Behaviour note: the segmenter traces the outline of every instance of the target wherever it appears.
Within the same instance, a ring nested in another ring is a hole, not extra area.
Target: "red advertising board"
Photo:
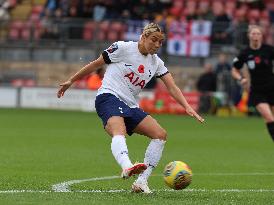
[[[166,88],[162,85],[158,84],[154,92],[154,98],[152,99],[144,98],[140,100],[140,107],[147,112],[152,113],[158,113],[177,114],[185,114],[185,109],[179,104],[173,98],[168,92]],[[188,102],[192,107],[195,111],[198,111],[200,94],[197,92],[183,92],[183,94]]]

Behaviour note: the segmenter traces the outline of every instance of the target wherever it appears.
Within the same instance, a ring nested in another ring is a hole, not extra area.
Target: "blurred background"
[[[104,73],[104,68],[93,74],[75,83],[73,87],[62,100],[56,98],[56,93],[60,82],[65,80],[88,62],[98,57],[103,50],[110,46],[113,42],[121,40],[126,41],[132,40],[137,41],[142,31],[143,26],[149,22],[153,21],[161,25],[166,34],[166,41],[158,54],[163,60],[187,99],[194,108],[202,113],[223,116],[230,116],[257,115],[256,110],[248,104],[248,93],[242,92],[241,87],[231,78],[230,71],[233,57],[248,43],[247,30],[249,24],[257,24],[263,27],[265,43],[274,45],[274,0],[268,0],[126,0],[0,0],[0,107],[46,108],[94,111],[94,99]],[[154,78],[140,96],[140,106],[147,111],[153,113],[163,113],[184,114],[184,110],[170,97],[162,84]]]

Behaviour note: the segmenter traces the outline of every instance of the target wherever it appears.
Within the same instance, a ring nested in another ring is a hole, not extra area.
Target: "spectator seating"
[[[92,40],[94,38],[95,26],[95,22],[91,21],[89,21],[84,24],[83,35],[83,39],[86,40]]]
[[[21,38],[21,34],[24,24],[24,22],[20,20],[15,20],[12,22],[11,23],[9,31],[9,39],[15,40],[19,40]]]
[[[98,26],[98,28],[97,39],[102,40],[107,40],[107,33],[109,32],[109,28],[110,22],[108,21],[105,21],[101,22]]]
[[[121,40],[123,39],[124,27],[122,23],[120,22],[112,22],[110,25],[107,37],[107,40],[109,40],[113,42],[114,41]]]
[[[161,24],[166,25],[170,25],[169,19],[190,20],[200,18],[199,13],[199,9],[205,5],[210,8],[210,13],[214,9],[214,5],[218,4],[232,20],[232,24],[237,24],[238,19],[243,19],[243,15],[245,16],[248,23],[253,23],[260,24],[266,28],[266,39],[271,39],[271,34],[273,31],[271,30],[270,11],[270,6],[273,0],[260,0],[264,2],[264,8],[251,6],[247,3],[243,3],[239,4],[239,1],[235,0],[218,1],[216,0],[173,0],[171,6],[163,9],[158,9],[155,15],[156,20],[161,18]],[[41,21],[41,15],[44,11],[44,6],[47,0],[24,0],[20,1],[16,0],[9,0],[13,8],[11,12],[12,19],[9,27],[8,38],[16,40],[17,39],[25,40],[29,39],[32,34],[34,35],[35,39],[40,39]],[[92,40],[96,39],[102,41],[107,41],[105,40],[113,41],[122,40],[124,35],[125,25],[115,19],[104,19],[104,21],[93,23],[91,13],[89,17],[87,14],[86,18],[89,18],[83,26],[83,30],[82,39],[87,40]],[[80,12],[77,17],[82,17]],[[92,8],[95,4],[90,4]],[[31,29],[35,29],[32,33]],[[132,8],[129,5],[129,10]],[[63,12],[64,15],[67,12]],[[67,16],[63,17],[67,19]]]

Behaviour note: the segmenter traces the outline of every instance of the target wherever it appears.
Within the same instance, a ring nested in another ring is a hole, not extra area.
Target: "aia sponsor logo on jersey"
[[[111,45],[107,50],[108,53],[112,53],[118,49],[118,45],[119,44],[115,43]]]
[[[146,83],[145,80],[140,79],[137,75],[137,78],[134,73],[135,72],[131,72],[127,74],[123,77],[125,77],[128,78],[131,83],[135,86],[140,86],[141,88],[142,89],[143,89]]]

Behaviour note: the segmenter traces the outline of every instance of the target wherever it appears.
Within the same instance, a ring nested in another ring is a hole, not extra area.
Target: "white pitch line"
[[[93,181],[97,181],[110,180],[120,178],[119,176],[108,176],[104,177],[97,177],[93,178],[76,180],[72,180],[65,182],[60,183],[52,185],[52,190],[56,192],[70,192],[70,186],[74,184],[78,184],[84,182]],[[245,176],[262,175],[266,175],[266,176],[270,175],[274,175],[274,173],[263,173],[256,172],[252,173],[197,173],[194,175],[199,175],[218,176],[237,176],[237,175],[241,176]],[[154,176],[163,176],[161,175],[151,175]]]
[[[153,190],[152,188],[152,192],[274,192],[274,190],[268,189],[211,189],[189,189],[179,190],[167,189],[163,189]],[[74,192],[87,193],[111,193],[130,192],[132,191],[121,189],[117,190],[82,190],[76,191]]]
[[[0,190],[0,194],[4,194],[15,193],[50,193],[53,191],[47,190]]]
[[[76,180],[72,180],[52,185],[52,190],[0,190],[0,194],[19,193],[43,193],[64,192],[89,193],[112,193],[127,192],[131,192],[128,190],[119,189],[117,190],[81,190],[71,191],[70,188],[71,185],[90,181],[97,181],[110,180],[120,178],[119,176],[108,176],[104,177],[97,177],[93,178]],[[189,192],[274,192],[274,189],[211,189],[183,189],[185,190],[180,190],[178,191]],[[197,173],[194,175],[216,176],[250,176],[257,175],[266,176],[270,176],[274,175],[274,173],[263,173],[255,172],[253,173]],[[177,192],[176,190],[168,189],[162,189],[158,190],[152,190],[155,192]],[[151,175],[154,176],[163,176],[161,175]]]
[[[182,190],[164,189],[160,189],[156,190],[151,190],[156,193],[159,192],[204,192],[210,192],[208,193],[214,192],[233,193],[237,192],[241,193],[242,192],[251,192],[255,193],[270,192],[274,192],[274,188],[273,190],[271,189],[186,189]],[[40,190],[0,190],[0,194],[5,194],[24,193],[59,193],[63,191],[60,191]],[[124,193],[128,193],[132,192],[130,190],[118,189],[116,190],[79,190],[71,191],[69,192],[78,193]]]
[[[201,176],[199,175],[208,176],[273,176],[274,174],[274,173],[262,173],[256,172],[258,173],[254,172],[256,173],[197,173],[192,175],[196,175]]]
[[[96,181],[108,180],[120,178],[119,176],[107,176],[105,177],[99,177],[86,179],[78,180],[73,180],[65,182],[59,183],[60,184],[55,184],[52,186],[52,190],[56,192],[70,192],[69,186],[74,184],[83,183],[81,182]]]

